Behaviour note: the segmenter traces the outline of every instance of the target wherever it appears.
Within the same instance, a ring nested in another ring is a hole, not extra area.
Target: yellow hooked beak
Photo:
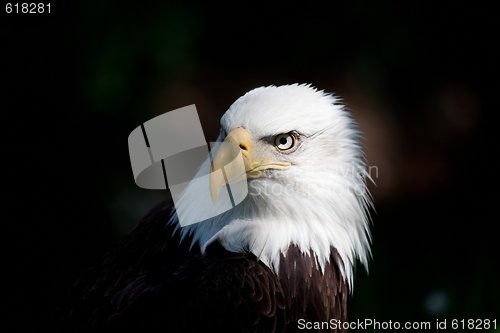
[[[210,194],[214,205],[217,203],[218,196],[220,188],[227,183],[222,172],[213,172],[219,169],[224,169],[228,183],[242,180],[248,178],[255,178],[266,177],[260,171],[268,169],[286,170],[292,165],[288,162],[279,161],[268,159],[253,159],[251,153],[252,145],[250,135],[245,129],[240,127],[234,130],[228,134],[224,142],[230,142],[234,144],[239,148],[243,158],[245,174],[241,173],[242,167],[234,158],[236,152],[232,151],[234,145],[221,145],[213,157],[212,168],[209,179]]]

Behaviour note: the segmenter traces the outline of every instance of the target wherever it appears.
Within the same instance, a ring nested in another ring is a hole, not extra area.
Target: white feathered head
[[[238,145],[243,155],[246,170],[249,193],[243,201],[230,211],[199,223],[183,227],[181,231],[182,235],[193,234],[193,245],[198,244],[202,252],[210,242],[217,240],[229,251],[237,252],[250,251],[270,267],[279,271],[279,253],[285,254],[290,244],[295,244],[305,253],[314,252],[321,270],[329,259],[332,246],[336,248],[344,263],[343,277],[351,284],[352,278],[352,268],[357,257],[366,267],[370,251],[369,242],[370,238],[368,208],[372,204],[365,180],[368,176],[359,141],[359,133],[349,113],[336,97],[307,85],[294,85],[260,87],[249,92],[235,101],[221,119],[221,132],[217,141],[229,141]],[[219,189],[224,183],[223,179],[210,179],[212,198],[216,203]],[[213,154],[213,164],[222,163],[224,153],[221,149]],[[183,195],[186,201],[197,188],[188,188]],[[170,223],[177,223],[175,214]],[[195,209],[213,209],[207,206]]]

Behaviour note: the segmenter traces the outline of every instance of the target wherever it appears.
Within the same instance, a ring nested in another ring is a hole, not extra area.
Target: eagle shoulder
[[[91,332],[127,331],[170,332],[181,332],[198,331],[213,328],[218,331],[239,332],[253,331],[270,332],[283,332],[285,327],[285,301],[276,275],[252,254],[227,252],[220,244],[215,243],[208,247],[203,255],[195,248],[190,248],[190,238],[180,242],[180,237],[173,226],[166,224],[171,213],[172,203],[168,202],[156,207],[140,222],[136,228],[82,278],[74,286],[67,301],[61,307],[63,314],[56,331]]]

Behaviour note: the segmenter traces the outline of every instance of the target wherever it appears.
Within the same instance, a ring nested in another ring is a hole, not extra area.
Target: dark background
[[[127,137],[135,127],[159,114],[195,103],[208,141],[217,138],[219,119],[235,99],[254,87],[273,84],[306,83],[342,95],[364,133],[367,159],[377,186],[370,185],[377,211],[373,216],[373,258],[368,276],[359,265],[349,312],[352,320],[369,318],[381,321],[429,321],[459,319],[495,319],[500,327],[500,267],[498,237],[498,195],[496,122],[498,83],[498,18],[493,6],[437,2],[401,2],[357,0],[319,4],[211,4],[199,2],[158,1],[137,5],[116,1],[78,1],[71,4],[51,4],[52,14],[6,14],[1,7],[1,87],[3,205],[2,232],[4,249],[2,259],[4,325],[15,325],[15,331],[36,331],[45,322],[72,284],[87,268],[126,234],[153,205],[168,197],[167,191],[149,191],[135,187],[128,154]]]

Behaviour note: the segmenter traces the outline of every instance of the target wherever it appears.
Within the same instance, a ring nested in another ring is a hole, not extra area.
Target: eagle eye
[[[283,151],[288,150],[295,147],[296,141],[295,137],[290,133],[284,133],[286,134],[281,134],[275,137],[274,143],[275,145],[278,149]]]

